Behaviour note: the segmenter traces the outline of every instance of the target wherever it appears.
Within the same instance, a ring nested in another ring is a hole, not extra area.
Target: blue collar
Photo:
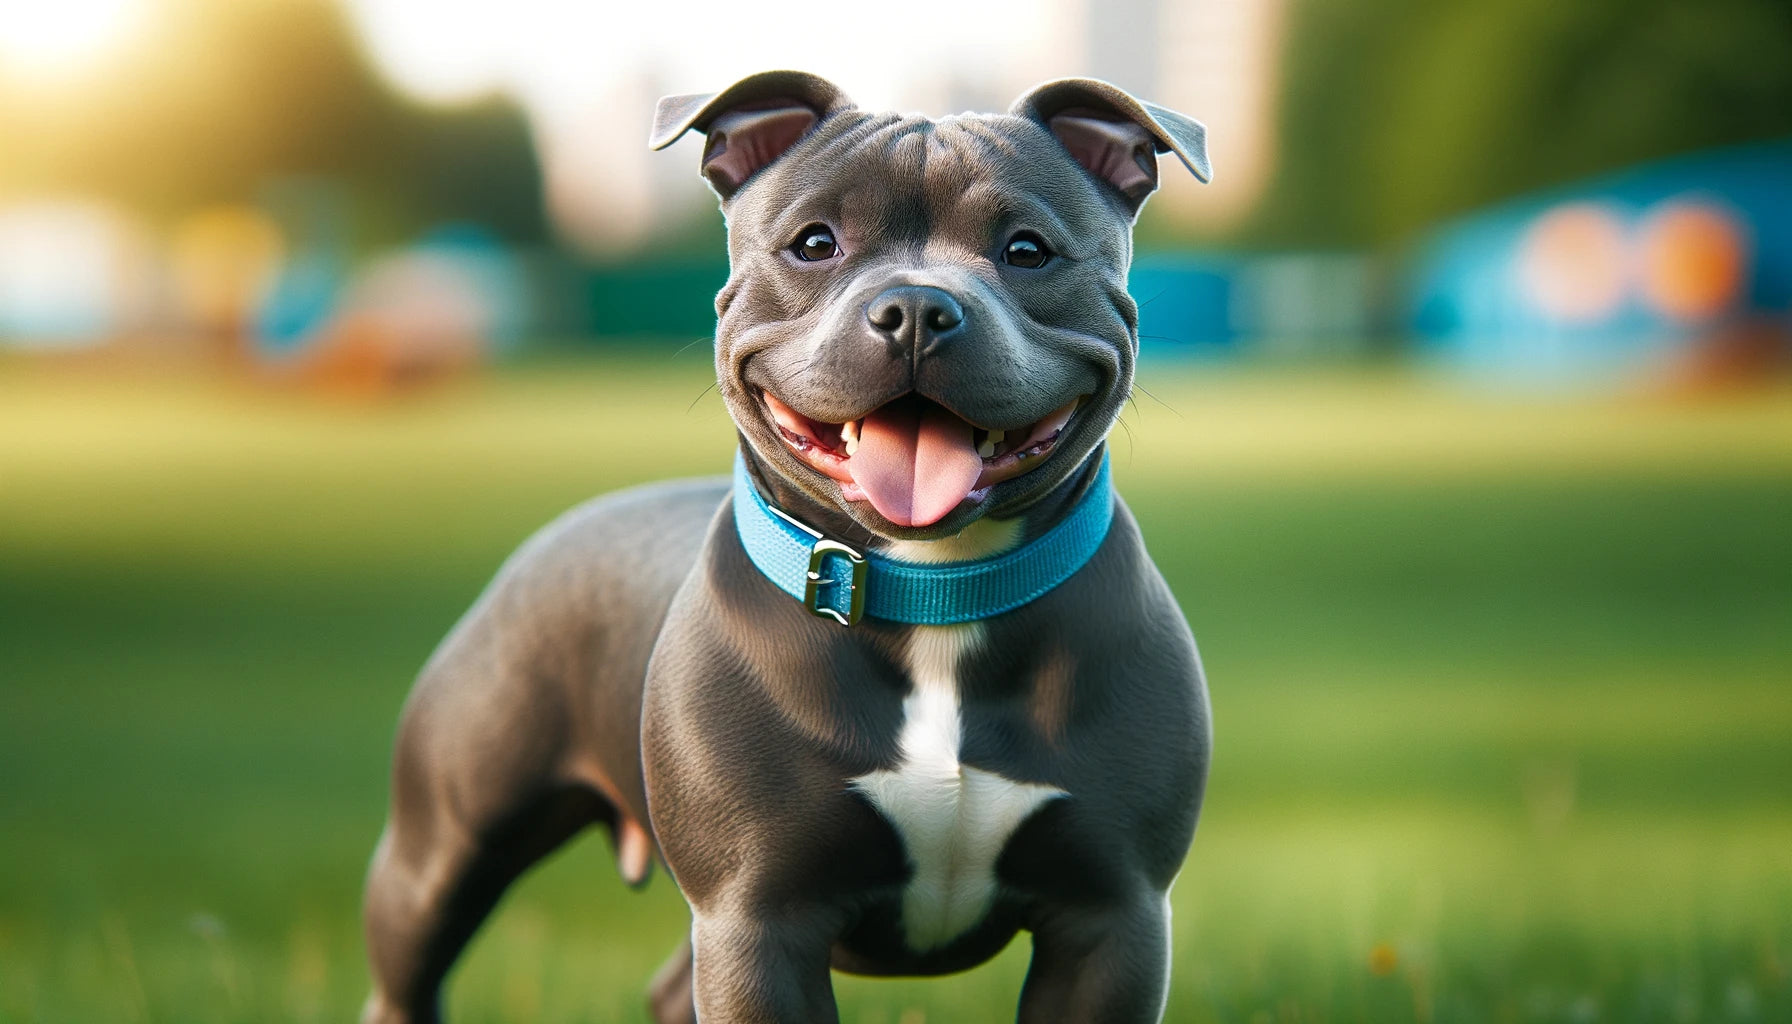
[[[1020,547],[989,559],[941,564],[919,564],[898,561],[830,539],[766,502],[750,478],[744,460],[737,452],[734,469],[733,514],[741,544],[757,569],[777,587],[801,601],[811,612],[849,626],[865,615],[906,624],[945,625],[984,619],[1025,605],[1055,588],[1085,565],[1104,541],[1112,521],[1114,501],[1105,451],[1095,478],[1072,512],[1045,534]]]

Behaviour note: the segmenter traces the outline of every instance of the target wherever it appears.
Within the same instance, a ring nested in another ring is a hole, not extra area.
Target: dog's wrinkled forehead
[[[882,246],[962,243],[979,249],[988,245],[988,234],[1006,222],[1025,222],[1051,227],[1069,243],[1126,230],[1127,222],[1117,201],[1107,197],[1043,127],[1026,119],[1003,115],[971,115],[941,119],[850,111],[831,118],[795,144],[730,200],[729,227],[739,250],[781,246],[805,226],[816,222],[876,233]]]

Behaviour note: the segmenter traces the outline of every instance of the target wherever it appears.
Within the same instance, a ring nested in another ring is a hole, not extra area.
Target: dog
[[[428,662],[407,701],[396,738],[389,818],[368,874],[364,912],[374,988],[363,1014],[367,1024],[438,1020],[443,976],[509,882],[588,825],[608,828],[622,877],[639,886],[661,860],[692,908],[690,938],[651,982],[647,1001],[659,1023],[837,1022],[830,972],[937,976],[986,962],[1024,928],[1034,941],[1017,1020],[1132,1023],[1162,1019],[1171,972],[1169,892],[1193,838],[1208,769],[1211,715],[1193,635],[1108,478],[1106,440],[1133,388],[1138,308],[1126,289],[1133,221],[1158,182],[1158,154],[1172,154],[1204,182],[1209,175],[1202,125],[1095,79],[1059,79],[1026,92],[1006,115],[914,116],[860,111],[828,80],[784,70],[749,77],[718,93],[662,99],[649,142],[659,150],[691,130],[707,135],[701,168],[727,219],[731,274],[717,299],[717,386],[740,435],[734,478],[654,484],[587,502],[524,543]]]

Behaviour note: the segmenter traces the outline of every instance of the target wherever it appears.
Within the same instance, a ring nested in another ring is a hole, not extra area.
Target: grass
[[[1213,685],[1218,741],[1207,813],[1175,895],[1177,964],[1171,1022],[1768,1021],[1792,1018],[1792,392],[1776,390],[1719,403],[1486,396],[1399,374],[1272,375],[1158,365],[1116,445],[1116,475],[1199,636]],[[646,479],[723,470],[731,432],[707,383],[701,359],[620,358],[535,365],[374,406],[208,381],[123,379],[0,363],[0,1022],[350,1020],[366,986],[356,919],[360,875],[381,819],[390,728],[413,672],[508,550],[547,518],[587,495]],[[683,906],[663,877],[641,896],[623,890],[599,841],[576,842],[516,888],[453,979],[458,1021],[642,1021],[640,987],[685,926]],[[848,1024],[998,1020],[1010,1015],[1025,964],[1024,937],[992,966],[944,980],[838,982]]]

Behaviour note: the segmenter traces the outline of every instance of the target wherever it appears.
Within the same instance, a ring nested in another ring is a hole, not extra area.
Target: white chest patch
[[[1013,831],[1043,803],[1066,794],[1055,787],[1019,782],[959,763],[961,726],[956,671],[961,656],[983,640],[981,624],[916,628],[906,658],[913,689],[904,702],[905,721],[899,738],[902,760],[898,768],[871,773],[852,781],[900,834],[914,875],[903,894],[902,919],[907,944],[918,952],[944,945],[981,921],[995,896],[994,866]]]

